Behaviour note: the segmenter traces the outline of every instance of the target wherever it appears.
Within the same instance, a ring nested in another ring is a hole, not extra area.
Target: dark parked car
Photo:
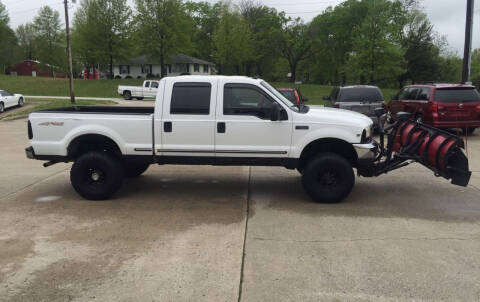
[[[277,88],[277,90],[281,93],[288,99],[292,102],[296,104],[303,104],[303,103],[308,101],[308,99],[303,97],[300,91],[296,88]]]
[[[478,127],[480,127],[480,97],[478,92],[474,86],[459,84],[429,84],[425,85],[413,85],[404,87],[396,96],[394,96],[387,106],[392,118],[395,119],[396,113],[401,111],[410,112],[417,121],[439,128],[461,128],[463,132],[472,133]]]
[[[329,96],[322,98],[327,101],[326,106],[350,110],[365,114],[373,120],[376,127],[378,123],[378,119],[375,115],[374,110],[383,106],[384,102],[383,96],[379,88],[375,86],[363,85],[355,85],[353,86],[349,86],[335,87]]]

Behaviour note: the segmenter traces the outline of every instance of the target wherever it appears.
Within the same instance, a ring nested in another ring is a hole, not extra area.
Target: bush
[[[127,79],[132,79],[132,76],[128,75],[124,78]]]
[[[146,78],[148,79],[155,78],[155,75],[150,73],[148,74],[147,74]]]
[[[117,76],[116,74],[115,79],[122,79],[122,77],[118,75]]]
[[[139,79],[143,78],[143,77],[139,75],[138,77],[137,75],[137,79]]]

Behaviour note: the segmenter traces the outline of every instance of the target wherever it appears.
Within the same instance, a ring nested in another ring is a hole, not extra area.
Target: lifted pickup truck
[[[146,97],[150,97],[152,98],[156,97],[158,90],[160,81],[147,80],[144,81],[142,86],[127,86],[119,85],[117,89],[118,94],[124,97],[125,100],[130,100],[135,97],[137,100],[141,100]]]
[[[108,198],[120,188],[124,177],[135,177],[141,175],[152,163],[165,164],[243,165],[282,166],[300,171],[304,188],[315,202],[339,202],[349,195],[354,185],[355,178],[353,168],[357,168],[358,173],[365,176],[375,176],[400,166],[406,158],[396,158],[374,162],[381,157],[386,158],[387,154],[372,138],[372,120],[361,114],[345,110],[293,104],[264,80],[244,77],[210,76],[181,76],[162,78],[154,107],[71,107],[38,111],[29,114],[28,131],[31,147],[26,149],[27,157],[47,161],[44,167],[60,162],[74,161],[70,174],[72,185],[79,194],[87,199],[100,200]]]

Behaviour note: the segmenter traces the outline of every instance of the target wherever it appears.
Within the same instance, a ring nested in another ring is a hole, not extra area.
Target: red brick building
[[[6,73],[12,75],[27,76],[50,77],[66,77],[66,73],[60,73],[56,72],[52,73],[49,66],[40,64],[40,62],[33,60],[26,60],[6,69]]]

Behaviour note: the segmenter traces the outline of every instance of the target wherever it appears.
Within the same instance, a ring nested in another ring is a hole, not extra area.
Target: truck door
[[[147,97],[155,97],[157,95],[159,84],[159,82],[155,81],[151,81],[149,90],[148,90],[146,95],[144,96]]]
[[[200,157],[206,161],[205,163],[213,162],[214,155],[215,108],[217,85],[215,80],[205,80],[203,81],[167,81],[165,86],[162,118],[161,125],[161,147],[160,151],[164,158],[173,161],[180,161],[187,162],[190,160],[198,160]]]
[[[273,121],[270,120],[270,112],[272,104],[278,101],[265,91],[256,85],[236,83],[230,83],[227,80],[219,82],[217,109],[217,123],[215,131],[215,154],[217,162],[225,161],[237,158],[287,158],[290,150],[292,127],[292,119],[290,110],[285,111],[285,120]]]

